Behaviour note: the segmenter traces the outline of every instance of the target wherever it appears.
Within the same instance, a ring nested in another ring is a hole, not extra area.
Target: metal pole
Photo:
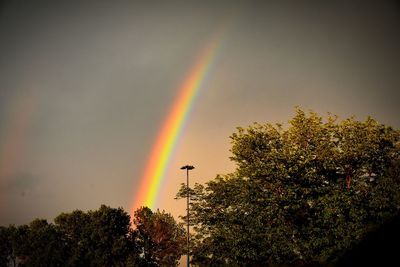
[[[190,217],[189,209],[190,199],[189,180],[189,171],[194,169],[194,166],[188,165],[186,165],[180,168],[183,169],[181,170],[186,169],[187,179],[187,267],[190,267],[190,238],[189,234],[190,220],[189,215]]]
[[[189,197],[190,193],[189,188],[189,168],[186,168],[187,172],[187,267],[191,266],[190,265],[190,259],[189,261],[190,255],[190,247],[189,226]]]

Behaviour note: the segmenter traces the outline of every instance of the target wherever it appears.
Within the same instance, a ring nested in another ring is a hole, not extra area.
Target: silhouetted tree
[[[9,227],[3,228],[2,235],[2,240],[6,241],[2,245],[5,250],[1,252],[8,255],[4,255],[8,262],[12,264],[13,267],[19,266],[24,263],[28,256],[30,250],[29,241],[29,227],[26,225],[17,226],[11,225]]]
[[[182,245],[185,239],[185,234],[183,228],[179,226],[171,215],[164,212],[153,212],[147,208],[142,208],[136,211],[134,219],[136,229],[131,228],[130,216],[121,208],[113,208],[103,205],[97,210],[85,212],[78,210],[68,213],[63,213],[56,217],[53,224],[41,219],[35,219],[28,225],[0,227],[0,266],[6,266],[10,264],[14,267],[61,266],[105,266],[109,267],[136,266],[176,266],[182,253]]]
[[[27,249],[22,256],[26,258],[26,262],[24,266],[36,267],[47,266],[66,266],[67,255],[66,252],[62,233],[59,232],[53,224],[50,224],[45,220],[36,219],[30,223],[27,232],[26,240],[24,240]]]
[[[6,227],[0,226],[0,266],[7,266],[8,263],[10,259],[9,257],[12,253],[12,249],[9,234],[9,229]]]
[[[103,205],[97,210],[85,213],[81,211],[75,211],[71,213],[64,213],[58,216],[55,220],[55,225],[64,235],[66,239],[66,246],[69,250],[68,266],[125,266],[125,262],[131,254],[135,254],[136,248],[131,236],[130,223],[130,217],[122,208],[114,209]]]

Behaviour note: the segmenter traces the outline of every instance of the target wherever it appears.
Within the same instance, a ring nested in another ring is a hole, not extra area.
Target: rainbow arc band
[[[221,35],[216,35],[205,47],[193,66],[186,76],[173,103],[170,111],[165,119],[151,152],[137,191],[135,199],[131,208],[132,214],[138,207],[145,206],[154,209],[160,192],[161,187],[165,179],[166,172],[176,146],[185,124],[196,99],[209,71],[221,42]]]

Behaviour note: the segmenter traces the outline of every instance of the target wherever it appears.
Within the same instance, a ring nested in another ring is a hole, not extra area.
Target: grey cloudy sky
[[[329,111],[342,117],[354,115],[361,120],[370,114],[380,122],[399,128],[400,42],[399,28],[400,6],[394,1],[226,1],[15,1],[2,1],[0,11],[0,225],[26,223],[36,217],[51,219],[62,211],[96,209],[102,204],[129,209],[157,132],[181,84],[200,51],[227,15],[232,14],[213,67],[204,84],[176,150],[161,194],[159,207],[176,215],[182,213],[184,204],[173,200],[179,184],[184,178],[178,167],[187,163],[194,164],[193,182],[203,182],[235,169],[229,161],[229,137],[237,126],[245,126],[254,122],[285,122],[292,116],[296,105],[324,114]]]

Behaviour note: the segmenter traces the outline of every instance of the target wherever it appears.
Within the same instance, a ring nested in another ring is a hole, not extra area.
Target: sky
[[[193,103],[170,160],[163,184],[158,195],[156,207],[171,213],[176,217],[185,213],[185,200],[173,200],[181,182],[186,182],[185,172],[179,168],[187,163],[196,166],[190,173],[190,183],[204,183],[217,175],[233,172],[236,166],[229,160],[230,136],[239,125],[245,127],[255,122],[287,122],[294,114],[296,106],[325,115],[330,112],[344,118],[354,115],[361,121],[369,115],[383,123],[399,129],[400,63],[400,5],[394,1],[254,1],[39,1],[9,0],[0,3],[0,225],[29,223],[34,218],[52,219],[63,211],[98,209],[102,203],[130,211],[154,143],[184,81],[204,47],[218,31],[220,39],[216,53]]]

